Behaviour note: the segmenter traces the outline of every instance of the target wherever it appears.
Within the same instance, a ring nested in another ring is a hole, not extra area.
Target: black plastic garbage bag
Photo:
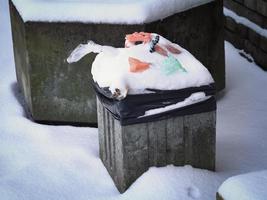
[[[121,125],[127,125],[139,123],[143,123],[155,121],[169,118],[177,116],[181,116],[211,111],[216,110],[215,89],[215,84],[212,84],[199,87],[193,87],[177,90],[149,90],[154,93],[138,94],[132,95],[128,94],[125,99],[119,100],[113,98],[111,93],[108,88],[100,88],[97,83],[94,82],[93,85],[99,100],[106,109],[112,114],[114,118],[120,121]],[[211,96],[208,99],[191,105],[148,116],[144,116],[146,111],[153,109],[160,108],[175,104],[183,101],[187,98],[192,94],[198,92],[204,92],[207,96]]]

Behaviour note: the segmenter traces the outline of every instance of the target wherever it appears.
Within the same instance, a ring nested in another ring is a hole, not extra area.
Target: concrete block
[[[262,50],[261,48],[253,45],[250,41],[246,40],[245,41],[245,46],[244,48],[247,53],[251,54],[254,59],[255,63],[259,65],[262,69],[266,71],[267,69],[267,53],[263,51]]]
[[[230,17],[225,17],[225,27],[229,30],[235,33],[237,28],[237,23],[234,21],[235,20]]]
[[[244,4],[244,0],[234,0],[237,2],[241,4]]]
[[[256,54],[254,57],[256,64],[257,64],[265,71],[267,71],[267,53],[258,48],[257,47]]]
[[[121,126],[119,121],[113,118],[111,114],[105,109],[99,101],[97,101],[99,134],[100,157],[118,189],[122,194],[132,183],[152,166],[162,167],[171,164],[178,166],[189,164],[194,167],[211,170],[215,170],[215,150],[216,128],[216,111],[171,118],[152,122]]]
[[[156,32],[172,41],[176,42],[187,49],[209,69],[216,82],[217,90],[222,90],[225,86],[225,71],[223,29],[222,1],[218,0],[192,9],[184,12],[175,14],[162,20],[146,24],[128,25],[120,24],[90,24],[74,22],[63,23],[51,22],[24,22],[11,1],[10,2],[10,10],[14,48],[14,52],[17,76],[18,83],[26,100],[27,108],[33,120],[41,122],[51,122],[67,124],[74,123],[97,124],[95,95],[90,82],[92,78],[90,73],[91,64],[96,56],[92,54],[88,55],[77,63],[71,64],[66,63],[66,59],[74,48],[80,43],[84,43],[89,39],[93,40],[98,43],[118,47],[124,46],[124,40],[125,34],[131,33],[137,31]]]
[[[245,39],[249,38],[248,37],[249,28],[248,27],[243,25],[244,24],[237,24],[237,28],[236,33],[241,37]]]
[[[233,44],[236,48],[240,49],[244,49],[244,39],[240,37],[239,36],[239,35],[232,32],[227,29],[225,29],[225,40],[226,40]]]
[[[247,53],[251,54],[254,59],[254,60],[263,70],[267,70],[267,39],[264,37],[260,35],[253,30],[241,24],[237,24],[234,20],[229,17],[225,17],[225,39],[230,42],[236,47],[239,49],[244,49]],[[240,11],[241,9],[242,11],[242,5],[234,4],[230,1],[226,0],[226,5],[230,7],[231,8],[238,9],[235,7],[241,7]],[[263,16],[260,17],[264,18]],[[256,13],[256,11],[253,12]]]
[[[249,29],[248,32],[248,38],[250,42],[256,46],[259,46],[260,44],[260,42],[261,36],[253,30],[251,29]]]
[[[255,60],[255,57],[257,53],[257,47],[252,44],[249,40],[244,40],[244,48],[245,52],[246,52],[252,55],[252,56]]]
[[[264,17],[263,24],[262,28],[263,26],[266,30],[267,28],[266,29],[267,26],[267,17]]]
[[[261,14],[266,17],[267,17],[267,1],[262,0],[258,0],[256,1],[257,3],[257,9],[256,7],[257,12]]]
[[[244,17],[255,23],[260,26],[264,28],[267,28],[267,24],[264,23],[266,19],[263,15],[260,14],[255,11],[250,9],[243,5],[232,0],[224,0],[224,4],[228,9],[232,10],[240,16]],[[251,0],[249,0],[255,2],[257,1]]]
[[[257,10],[257,4],[258,0],[254,1],[256,0],[244,0],[244,5],[248,8],[252,10]]]
[[[259,44],[261,45],[259,45],[261,49],[267,53],[267,38],[262,36],[258,36],[260,37],[260,43]]]

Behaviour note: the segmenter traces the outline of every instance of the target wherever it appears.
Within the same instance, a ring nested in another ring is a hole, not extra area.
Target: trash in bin
[[[215,169],[216,109],[215,90],[214,81],[207,69],[187,51],[178,45],[172,43],[158,34],[141,32],[130,34],[126,36],[125,48],[115,48],[96,44],[91,41],[84,45],[79,45],[68,58],[68,62],[76,61],[88,53],[93,52],[98,53],[92,66],[93,83],[97,96],[99,144],[99,151],[100,157],[119,191],[123,192],[139,177],[152,166],[164,166],[171,164],[178,166],[186,165],[211,170]]]
[[[208,70],[186,50],[155,33],[136,32],[125,36],[125,48],[116,48],[109,46],[102,46],[90,41],[86,44],[80,45],[73,51],[67,60],[69,62],[76,62],[90,52],[99,53],[96,58],[92,66],[93,83],[98,97],[104,106],[110,111],[114,118],[120,121],[122,125],[146,122],[155,120],[159,118],[163,118],[207,111],[215,110],[216,106],[214,95],[215,93],[215,86],[214,81]]]

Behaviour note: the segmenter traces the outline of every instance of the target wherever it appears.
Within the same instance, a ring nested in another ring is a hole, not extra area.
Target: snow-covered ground
[[[123,194],[119,193],[98,156],[98,146],[97,129],[66,126],[57,126],[39,125],[25,118],[23,109],[19,102],[20,94],[17,87],[13,60],[10,25],[6,0],[0,0],[0,7],[0,146],[0,200],[87,200],[114,199],[177,200],[187,200],[193,199],[210,200],[215,199],[215,194],[220,184],[229,176],[259,170],[267,169],[267,105],[267,95],[265,86],[267,85],[267,74],[259,68],[239,55],[237,50],[229,43],[225,42],[226,53],[227,87],[225,91],[218,100],[217,131],[217,172],[212,172],[193,168],[189,166],[181,167],[168,166],[161,168],[151,168],[144,174]]]

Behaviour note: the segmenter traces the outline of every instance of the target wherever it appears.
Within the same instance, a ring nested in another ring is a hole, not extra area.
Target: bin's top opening
[[[140,32],[126,35],[125,48],[116,48],[108,46],[103,46],[96,44],[91,41],[87,44],[78,46],[71,54],[67,60],[70,62],[75,62],[85,55],[91,52],[99,53],[96,57],[92,65],[92,70],[93,80],[102,88],[108,88],[115,98],[120,99],[125,98],[127,94],[139,94],[150,93],[156,90],[177,90],[192,87],[198,87],[214,83],[214,80],[208,70],[192,55],[188,51],[157,34]]]
[[[20,14],[24,22],[31,21],[58,22],[72,22],[95,23],[125,24],[138,24],[147,23],[163,19],[176,13],[211,2],[212,0],[174,0],[170,1],[160,0],[138,0],[134,1],[130,0],[11,0]]]

